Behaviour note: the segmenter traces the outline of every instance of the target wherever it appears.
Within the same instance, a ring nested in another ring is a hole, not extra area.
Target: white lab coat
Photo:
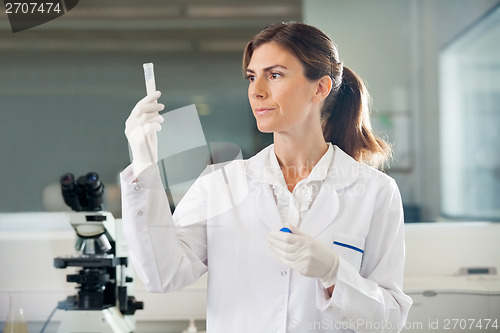
[[[335,250],[340,256],[338,276],[333,294],[330,298],[317,279],[305,277],[289,269],[277,260],[266,243],[269,230],[280,230],[282,223],[270,185],[259,181],[259,175],[269,156],[271,145],[250,159],[233,161],[222,167],[209,167],[205,175],[198,178],[177,207],[172,218],[157,167],[152,167],[134,184],[131,166],[121,173],[124,230],[137,273],[150,292],[166,292],[182,288],[194,282],[208,270],[207,333],[258,332],[368,332],[399,331],[404,324],[412,301],[402,290],[404,263],[404,229],[401,199],[397,186],[392,178],[372,168],[358,163],[334,145],[335,154],[326,179],[299,229]]]

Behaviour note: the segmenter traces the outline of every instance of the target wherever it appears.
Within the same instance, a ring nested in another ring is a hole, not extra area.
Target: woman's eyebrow
[[[272,65],[263,69],[264,72],[268,72],[273,70],[274,69],[279,68],[284,69],[286,70],[287,68],[285,66],[281,65]],[[246,72],[250,73],[254,73],[256,72],[252,69],[248,68],[247,67]]]

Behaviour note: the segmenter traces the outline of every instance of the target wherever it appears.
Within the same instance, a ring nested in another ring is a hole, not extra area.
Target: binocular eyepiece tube
[[[98,211],[102,210],[104,199],[104,185],[100,180],[98,174],[94,172],[90,172],[75,179],[73,173],[65,173],[60,179],[62,195],[65,203],[75,211]]]

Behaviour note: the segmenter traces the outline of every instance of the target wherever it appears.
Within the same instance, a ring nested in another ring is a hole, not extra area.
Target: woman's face
[[[293,54],[275,43],[269,42],[258,47],[254,50],[246,71],[249,82],[248,95],[250,104],[257,122],[258,129],[262,132],[297,134],[308,130],[312,126],[316,126],[320,122],[319,105],[317,98],[318,82],[308,80],[305,76],[303,65]]]

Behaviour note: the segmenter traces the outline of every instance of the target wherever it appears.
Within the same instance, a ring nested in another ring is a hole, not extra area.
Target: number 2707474
[[[6,14],[34,14],[32,15],[41,14],[50,14],[55,13],[59,14],[59,13],[63,12],[60,2],[5,2],[5,10]]]

